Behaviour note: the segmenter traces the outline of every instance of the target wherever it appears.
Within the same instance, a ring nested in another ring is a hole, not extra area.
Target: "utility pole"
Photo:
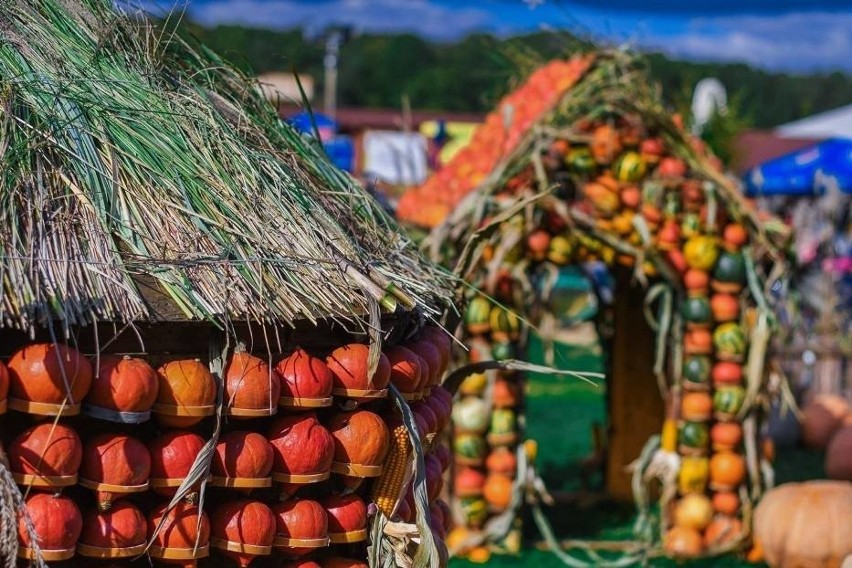
[[[324,69],[325,82],[324,91],[324,113],[333,120],[336,120],[337,97],[337,89],[338,67],[339,51],[343,38],[343,33],[339,30],[332,30],[325,42]]]

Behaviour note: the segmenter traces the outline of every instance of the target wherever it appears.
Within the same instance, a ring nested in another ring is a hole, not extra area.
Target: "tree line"
[[[341,46],[339,64],[339,100],[341,105],[398,108],[406,96],[413,109],[482,112],[489,110],[517,77],[541,60],[565,55],[573,49],[584,46],[582,41],[567,34],[548,32],[502,39],[486,34],[473,34],[451,43],[432,42],[413,34],[359,35],[350,38]],[[769,72],[740,63],[703,63],[675,60],[659,53],[648,53],[645,58],[653,78],[661,85],[668,104],[675,110],[688,110],[693,87],[699,79],[710,76],[717,77],[726,87],[735,107],[738,125],[767,128],[852,102],[852,76],[840,72],[803,75]],[[319,93],[322,89],[323,37],[309,37],[299,29],[276,31],[228,25],[207,29],[191,23],[182,23],[183,28],[245,70],[257,72],[292,70],[313,75]]]

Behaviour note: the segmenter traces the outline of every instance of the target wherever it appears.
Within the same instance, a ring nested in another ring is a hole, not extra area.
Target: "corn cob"
[[[391,445],[382,475],[373,484],[370,495],[371,499],[389,519],[394,511],[401,494],[410,466],[410,461],[413,454],[408,432],[401,420],[395,420],[387,425],[392,433]]]

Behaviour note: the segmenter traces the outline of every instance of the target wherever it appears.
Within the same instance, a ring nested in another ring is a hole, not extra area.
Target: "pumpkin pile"
[[[471,192],[426,239],[434,259],[453,266],[471,282],[464,323],[472,360],[522,358],[527,332],[522,322],[532,322],[549,350],[560,321],[571,319],[553,291],[564,267],[600,262],[648,288],[645,312],[658,334],[655,371],[670,407],[661,450],[677,455],[679,496],[675,503],[664,503],[664,516],[678,532],[666,533],[665,548],[678,557],[711,554],[740,544],[750,529],[743,526],[741,495],[761,486],[762,479],[747,479],[745,447],[764,447],[756,440],[744,440],[744,420],[757,420],[755,400],[764,394],[763,367],[774,316],[770,307],[770,269],[783,278],[789,230],[784,224],[757,211],[724,176],[720,162],[699,140],[686,133],[679,118],[667,115],[643,72],[629,54],[600,53],[589,59],[581,77],[558,96],[539,99],[549,107],[531,124],[523,121],[517,144],[472,185]],[[511,488],[510,478],[489,468],[508,470],[518,434],[517,400],[524,377],[502,372],[468,377],[459,388],[462,398],[454,410],[455,492],[470,528],[481,526],[488,514],[502,511]],[[476,167],[455,162],[472,159],[461,151],[448,170],[477,171]],[[432,226],[431,219],[422,222],[401,208],[400,219]],[[753,464],[771,457],[753,455]],[[433,179],[453,174],[441,171]],[[413,192],[425,200],[420,187]],[[757,467],[749,475],[761,476]]]
[[[314,559],[326,566],[326,558],[366,558],[369,504],[374,503],[390,519],[413,524],[415,507],[410,481],[414,451],[397,405],[387,397],[392,384],[408,402],[426,458],[426,474],[433,539],[440,547],[450,525],[449,507],[440,498],[450,450],[437,442],[440,431],[449,423],[453,396],[439,385],[450,361],[451,338],[437,328],[427,328],[402,345],[385,348],[371,377],[369,347],[355,342],[320,353],[298,348],[271,364],[239,347],[227,360],[220,379],[199,359],[163,360],[157,369],[143,359],[105,355],[89,359],[71,346],[41,344],[25,346],[0,367],[0,380],[10,385],[9,413],[2,433],[13,478],[28,494],[26,504],[44,559],[53,562],[78,556],[95,559],[131,559],[145,552],[158,563],[194,566],[199,559],[216,555],[244,568],[259,557],[273,555],[300,561]],[[203,509],[199,508],[201,484],[180,488],[209,439],[218,397],[222,400],[223,425],[213,452]],[[36,555],[22,518],[19,527],[19,557],[31,559]],[[180,489],[182,497],[175,508],[167,505]]]

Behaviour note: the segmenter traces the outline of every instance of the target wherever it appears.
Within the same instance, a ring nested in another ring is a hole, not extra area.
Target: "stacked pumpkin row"
[[[468,531],[481,529],[489,517],[506,511],[511,503],[517,471],[516,450],[521,437],[521,405],[519,385],[521,378],[517,373],[502,370],[471,374],[463,379],[459,387],[459,398],[453,409],[453,442],[455,463],[453,492],[465,525],[458,528],[454,540],[463,541]],[[489,301],[477,296],[469,305],[465,316],[468,339],[470,362],[475,363],[488,360],[504,360],[514,357],[519,339],[519,321],[516,315],[498,306],[491,307]],[[518,544],[508,539],[503,545],[512,548]]]
[[[409,344],[410,349],[395,347],[380,356],[372,384],[368,378],[368,347],[355,343],[334,350],[325,361],[299,349],[271,369],[263,360],[239,351],[228,360],[224,373],[226,412],[240,428],[223,432],[214,452],[208,485],[213,487],[211,520],[193,504],[200,484],[190,488],[186,500],[162,519],[166,504],[150,509],[147,523],[138,505],[151,493],[171,499],[187,476],[197,455],[202,452],[206,441],[194,430],[215,408],[217,384],[207,367],[197,360],[170,361],[156,371],[141,359],[101,356],[96,374],[88,360],[77,351],[64,345],[35,345],[24,348],[9,360],[9,373],[0,363],[0,386],[11,383],[12,408],[38,415],[75,414],[84,398],[86,414],[120,422],[141,422],[153,408],[161,430],[148,423],[134,428],[145,441],[120,433],[92,435],[83,445],[77,431],[97,430],[97,422],[76,419],[76,428],[64,422],[44,421],[23,431],[8,445],[12,474],[21,485],[55,494],[32,492],[26,502],[42,549],[50,561],[77,555],[104,558],[135,557],[147,548],[149,555],[165,562],[191,564],[214,548],[244,565],[274,549],[294,558],[332,544],[347,546],[361,556],[357,543],[367,539],[367,485],[363,480],[382,476],[391,438],[384,420],[397,420],[382,398],[390,380],[410,399],[423,399],[414,404],[418,428],[423,436],[434,436],[439,422],[449,421],[451,395],[437,385],[449,361],[450,342],[431,329]],[[337,411],[329,407],[333,394],[356,401],[355,410]],[[77,484],[95,492],[97,509],[82,519],[79,506],[92,500]],[[32,557],[28,532],[20,524],[21,556]],[[273,420],[277,403],[291,411]],[[443,468],[439,466],[431,476],[440,479]]]
[[[724,227],[721,251],[711,236],[700,236],[700,248],[694,240],[687,242],[684,253],[688,269],[683,276],[683,285],[687,292],[682,308],[682,316],[686,324],[684,340],[683,392],[680,402],[678,432],[673,421],[668,420],[664,430],[663,449],[680,453],[678,485],[680,497],[673,505],[673,525],[665,535],[664,544],[670,554],[685,557],[717,552],[745,538],[741,517],[740,487],[746,478],[746,463],[742,454],[743,430],[739,415],[745,399],[743,364],[747,349],[745,327],[747,315],[741,311],[742,291],[747,279],[741,250],[748,236],[739,225],[732,223]]]

